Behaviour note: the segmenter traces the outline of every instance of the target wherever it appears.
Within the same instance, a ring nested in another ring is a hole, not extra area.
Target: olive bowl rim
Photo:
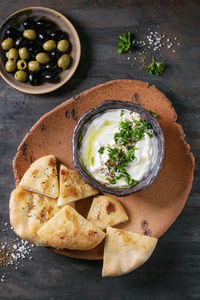
[[[44,94],[52,92],[56,90],[62,86],[67,82],[70,80],[70,79],[74,74],[79,64],[81,55],[81,46],[80,39],[76,30],[74,26],[69,20],[69,19],[59,12],[53,9],[47,7],[37,6],[32,6],[24,8],[23,8],[14,12],[7,17],[1,24],[0,28],[0,32],[1,32],[3,27],[8,24],[9,24],[9,20],[13,17],[18,15],[19,14],[25,13],[30,10],[30,11],[39,10],[45,13],[49,13],[55,16],[56,17],[61,18],[68,28],[70,27],[71,30],[75,40],[76,40],[76,51],[75,58],[77,59],[73,59],[74,64],[73,65],[71,69],[67,69],[69,70],[69,72],[63,79],[56,83],[44,83],[48,86],[44,87],[43,85],[41,85],[33,86],[27,83],[11,81],[10,77],[12,74],[4,72],[3,73],[2,69],[0,65],[0,74],[3,80],[6,82],[15,89],[28,94]],[[1,59],[3,59],[1,54],[0,52]],[[55,24],[57,23],[54,20]],[[42,90],[41,88],[43,86]],[[33,15],[34,17],[34,12]]]

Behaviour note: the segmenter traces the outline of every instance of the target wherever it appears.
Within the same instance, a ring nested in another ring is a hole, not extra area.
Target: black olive
[[[54,73],[46,73],[44,77],[45,81],[50,83],[54,83],[59,81],[59,78],[57,72],[52,72]]]
[[[68,39],[68,37],[67,33],[63,32],[64,31],[60,31],[56,30],[58,31],[53,31],[50,35],[52,40],[53,39],[57,41],[64,39]]]
[[[42,84],[44,81],[44,79],[40,71],[36,72],[29,72],[28,79],[28,83],[34,86]]]
[[[57,66],[55,62],[52,61],[44,65],[44,69],[48,71],[52,71],[58,68],[57,67]]]
[[[49,53],[52,58],[53,59],[54,59],[58,60],[62,54],[61,52],[54,49]]]
[[[23,26],[25,30],[30,29],[34,29],[36,25],[36,21],[32,18],[30,18],[26,19],[23,23]]]
[[[30,61],[34,61],[35,60],[35,56],[36,56],[33,52],[28,59],[28,63]]]
[[[16,39],[15,43],[15,47],[18,49],[23,47],[27,45],[27,41],[24,37],[20,36]]]
[[[27,47],[29,48],[28,49],[30,53],[34,55],[34,54],[37,50],[37,46],[36,48],[33,44],[33,46],[31,45]]]
[[[29,41],[27,45],[27,47],[31,55],[34,55],[40,52],[43,52],[43,49],[41,45],[33,41]]]
[[[20,34],[20,32],[16,29],[12,27],[10,27],[6,30],[5,34],[5,38],[9,37],[12,38],[17,38]]]
[[[51,38],[49,37],[48,33],[40,31],[38,34],[38,40],[43,43]]]
[[[54,23],[48,20],[45,19],[41,19],[37,21],[36,24],[37,28],[40,29],[47,30],[54,29],[56,26]]]

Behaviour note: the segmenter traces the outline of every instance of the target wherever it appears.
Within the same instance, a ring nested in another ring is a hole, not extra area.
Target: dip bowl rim
[[[87,183],[101,192],[113,195],[120,197],[130,195],[137,192],[148,188],[153,182],[157,177],[162,167],[165,151],[165,140],[163,132],[160,126],[158,121],[141,105],[126,101],[114,100],[107,100],[89,110],[82,115],[74,129],[72,141],[73,163],[76,169]],[[147,176],[140,181],[135,185],[130,187],[120,188],[116,188],[104,185],[91,176],[80,162],[79,149],[79,145],[80,135],[86,123],[91,119],[95,118],[95,116],[99,114],[108,109],[127,109],[138,113],[148,122],[152,125],[153,130],[156,135],[158,143],[158,153],[157,160],[153,168]]]

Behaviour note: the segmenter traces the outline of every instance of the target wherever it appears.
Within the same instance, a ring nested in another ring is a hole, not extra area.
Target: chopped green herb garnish
[[[110,180],[111,185],[112,184],[115,184],[116,183],[116,179],[114,178]]]
[[[146,70],[146,72],[150,74],[154,74],[158,76],[162,75],[163,72],[165,68],[165,63],[161,62],[156,62],[154,57],[152,57],[152,63],[151,63],[147,66],[145,70]]]
[[[105,147],[103,146],[99,148],[98,152],[101,154],[103,154],[105,149]]]
[[[91,164],[94,165],[94,157],[92,157],[91,160]]]
[[[159,117],[159,115],[157,113],[153,112],[150,110],[147,111],[155,118]]]
[[[147,122],[144,120],[138,121],[135,123],[135,127],[133,127],[133,122],[126,120],[120,122],[120,131],[118,132],[114,135],[115,143],[121,145],[121,146],[125,146],[128,144],[132,144],[143,139],[144,135],[144,134],[148,129],[152,129],[151,125]]]
[[[121,110],[120,115],[121,118],[124,114],[124,110]]]
[[[121,118],[119,128],[119,132],[115,133],[114,138],[116,144],[113,148],[109,145],[102,147],[97,151],[101,154],[103,154],[105,150],[107,151],[109,158],[106,163],[108,170],[108,177],[111,184],[115,184],[119,179],[124,178],[124,179],[128,186],[134,185],[138,183],[138,181],[131,178],[126,169],[129,163],[135,159],[135,152],[138,148],[135,147],[135,143],[143,139],[146,133],[151,139],[153,136],[153,132],[151,124],[150,124],[143,119],[139,121],[134,121],[136,120],[130,121],[128,120],[122,121],[122,117],[124,113],[123,109],[120,114]]]
[[[119,42],[117,48],[119,54],[120,54],[124,51],[126,52],[130,49],[131,43],[130,32],[126,32],[128,33],[121,34],[118,36]]]

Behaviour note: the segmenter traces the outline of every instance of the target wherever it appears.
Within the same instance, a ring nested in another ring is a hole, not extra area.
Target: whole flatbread
[[[66,205],[47,223],[38,231],[38,234],[43,243],[51,247],[63,249],[64,248],[78,250],[88,250],[93,248],[97,246],[105,237],[105,233],[99,229],[96,225],[92,224],[83,217],[74,209],[70,206]]]
[[[60,194],[58,200],[58,205],[61,206],[66,204],[72,201],[76,201],[90,196],[98,194],[98,191],[85,182],[82,178],[79,173],[73,170],[72,170],[61,164],[60,169]]]
[[[155,248],[157,243],[157,239],[139,234],[130,232],[125,230],[115,229],[117,228],[107,227],[107,234],[105,242],[104,250],[103,265],[102,276],[117,276],[125,274],[130,272],[134,270],[146,262],[149,258],[153,252]]]
[[[13,227],[16,234],[22,238],[38,245],[46,245],[39,237],[37,233],[39,229],[55,215],[60,209],[57,204],[57,200],[43,196],[43,195],[33,193],[29,191],[25,190],[20,187],[18,187],[12,191],[10,198],[9,208],[10,216],[10,222]]]
[[[89,211],[87,218],[89,221],[95,224],[103,230],[107,227],[110,226],[114,226],[120,223],[124,222],[128,220],[128,217],[123,207],[120,203],[120,202],[113,198],[108,196],[98,196],[94,198]]]
[[[25,189],[34,192],[41,194],[45,196],[53,198],[57,198],[59,196],[58,181],[57,174],[56,159],[54,155],[48,155],[40,158],[33,163],[31,165],[27,171],[25,173],[19,185],[20,186]]]

